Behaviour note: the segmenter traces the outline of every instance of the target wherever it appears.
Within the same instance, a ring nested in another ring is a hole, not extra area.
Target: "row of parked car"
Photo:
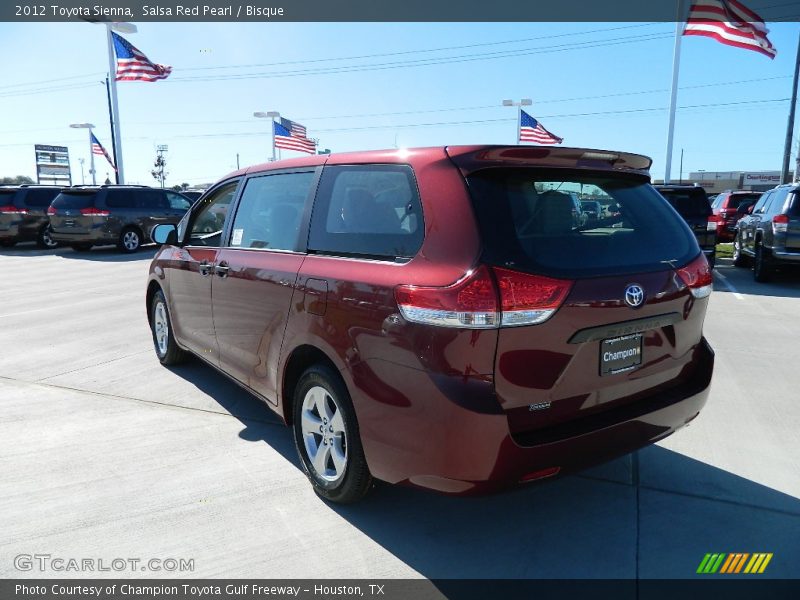
[[[77,251],[88,251],[93,245],[115,244],[122,252],[136,252],[142,244],[150,242],[150,235],[156,225],[164,223],[177,224],[192,204],[192,200],[177,192],[144,186],[122,186],[114,185],[65,187],[37,185],[0,186],[0,246],[10,247],[19,242],[34,241],[42,248],[54,248],[60,245],[70,246]]]

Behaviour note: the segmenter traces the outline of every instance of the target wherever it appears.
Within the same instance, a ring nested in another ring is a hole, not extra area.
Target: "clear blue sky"
[[[531,113],[569,145],[633,151],[654,157],[653,178],[663,177],[674,24],[578,23],[432,24],[138,23],[139,32],[126,37],[154,61],[174,66],[171,78],[157,83],[119,82],[119,94],[125,168],[128,183],[156,184],[150,174],[157,144],[169,144],[167,184],[212,182],[235,168],[237,152],[242,166],[264,162],[270,154],[268,122],[251,117],[254,111],[274,110],[307,126],[310,135],[334,151],[472,143],[515,143],[516,109],[500,107],[502,99],[533,98]],[[764,12],[778,56],[775,60],[700,37],[683,37],[678,106],[719,105],[680,109],[677,115],[673,175],[677,177],[680,148],[685,149],[684,171],[780,169],[800,23],[769,22],[788,13],[778,5]],[[68,127],[71,122],[93,122],[99,139],[111,149],[104,79],[108,64],[104,27],[90,24],[4,24],[0,25],[0,55],[4,60],[4,83],[0,91],[0,176],[35,175],[33,144],[69,145],[74,181],[80,183],[79,157],[89,158],[85,133]],[[109,170],[98,156],[98,176],[102,181]],[[319,72],[333,68],[359,69],[348,72]],[[458,49],[418,52],[453,46],[472,46]]]

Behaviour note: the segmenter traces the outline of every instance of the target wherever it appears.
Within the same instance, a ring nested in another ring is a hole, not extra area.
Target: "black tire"
[[[709,264],[709,269],[712,270],[714,269],[716,261],[716,253],[712,253],[711,255],[707,256],[707,260]]]
[[[73,244],[71,247],[74,251],[79,252],[86,252],[90,250],[91,250],[92,246],[91,244]]]
[[[142,233],[136,227],[126,227],[121,232],[117,244],[117,248],[124,253],[134,253],[138,251],[142,243]]]
[[[16,241],[11,239],[7,239],[5,240],[0,240],[0,247],[3,247],[8,248],[13,247],[16,243]]]
[[[744,267],[748,266],[748,262],[747,258],[744,254],[741,249],[742,245],[739,234],[737,234],[734,240],[733,245],[733,265],[736,267]]]
[[[753,270],[754,280],[761,283],[768,282],[771,276],[772,268],[769,262],[768,250],[765,249],[760,241],[756,243],[755,250],[754,265]]]
[[[46,225],[41,228],[37,236],[36,242],[38,247],[45,249],[53,249],[57,248],[59,244],[52,239],[52,230],[50,225]]]
[[[168,366],[180,364],[186,360],[188,354],[177,345],[172,328],[170,315],[166,300],[162,291],[158,290],[154,295],[150,307],[150,323],[155,352],[162,365]],[[160,338],[163,333],[166,338]]]
[[[320,364],[311,367],[302,374],[295,388],[293,402],[293,429],[295,444],[304,471],[308,477],[315,492],[325,500],[341,504],[353,503],[363,498],[371,488],[373,481],[365,459],[355,412],[348,392],[339,374],[326,365]],[[322,452],[326,471],[321,473],[310,456],[308,446],[318,446],[318,452]],[[304,432],[304,417],[311,420],[306,423],[319,421],[320,433],[316,434],[316,425],[307,442]],[[343,467],[338,468],[333,457],[334,449],[343,457]],[[316,408],[307,411],[307,403],[317,407],[321,401],[325,406],[324,415]],[[322,398],[318,403],[313,402],[313,397]]]

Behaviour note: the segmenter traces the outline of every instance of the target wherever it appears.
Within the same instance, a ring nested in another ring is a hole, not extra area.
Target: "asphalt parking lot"
[[[498,496],[458,499],[412,489],[382,486],[361,505],[334,508],[317,498],[301,472],[290,435],[266,407],[224,377],[195,361],[171,370],[160,366],[153,351],[143,304],[146,274],[153,248],[128,257],[112,249],[40,251],[24,245],[0,252],[0,357],[0,577],[143,576],[139,572],[87,573],[19,572],[13,558],[21,553],[111,560],[118,557],[194,559],[193,577],[366,578],[691,578],[707,552],[769,552],[775,554],[762,577],[800,577],[800,273],[781,274],[768,284],[754,284],[750,271],[719,265],[704,331],[717,353],[713,388],[706,410],[687,428],[655,446],[589,471]],[[147,577],[183,575],[154,572]]]

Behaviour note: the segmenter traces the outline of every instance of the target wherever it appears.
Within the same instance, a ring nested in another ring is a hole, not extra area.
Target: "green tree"
[[[36,183],[30,177],[18,175],[14,177],[4,177],[0,178],[0,184],[7,185],[12,185],[31,184]]]

